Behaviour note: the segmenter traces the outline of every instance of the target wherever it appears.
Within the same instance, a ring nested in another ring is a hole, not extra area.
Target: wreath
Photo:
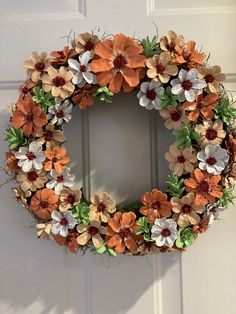
[[[233,122],[236,117],[236,109],[232,107],[233,101],[222,85],[225,77],[218,65],[210,66],[206,54],[197,50],[195,41],[186,41],[183,35],[177,35],[174,31],[170,31],[164,36],[136,40],[121,33],[101,38],[93,33],[84,33],[74,37],[69,45],[58,51],[51,52],[49,58],[46,52],[39,53],[33,52],[23,65],[27,72],[28,78],[20,88],[19,100],[10,108],[11,115],[10,123],[5,132],[10,149],[6,154],[6,171],[18,184],[13,190],[17,199],[34,217],[38,238],[48,238],[67,248],[72,252],[89,248],[100,254],[107,252],[114,256],[118,253],[137,255],[171,251],[183,251],[194,242],[199,233],[205,232],[222,211],[233,201],[232,189],[236,176],[236,140]],[[173,131],[175,142],[164,155],[173,174],[168,176],[165,194],[156,187],[141,196],[139,200],[131,204],[119,205],[105,192],[92,195],[89,200],[84,197],[82,188],[78,190],[73,189],[75,178],[68,166],[69,160],[64,143],[63,125],[71,121],[73,106],[78,105],[81,110],[93,105],[97,99],[108,103],[112,101],[112,97],[121,91],[137,95],[137,104],[149,110],[157,110],[165,121],[165,127]]]

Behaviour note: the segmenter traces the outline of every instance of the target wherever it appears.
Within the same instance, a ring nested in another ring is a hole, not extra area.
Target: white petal
[[[150,83],[149,89],[157,89],[161,87],[162,85],[160,81],[158,81],[152,80]]]
[[[24,161],[24,162],[22,166],[22,170],[25,172],[29,172],[32,168],[32,163],[33,165],[32,160],[28,160]]]
[[[77,71],[80,71],[80,65],[78,61],[74,59],[70,58],[69,60],[68,58],[68,63],[71,68]]]
[[[192,102],[195,100],[196,96],[193,90],[191,89],[189,90],[185,90],[184,94],[185,92],[185,97],[187,101]]]
[[[74,76],[72,80],[72,83],[76,85],[80,84],[83,79],[82,73],[81,72],[77,72]]]
[[[160,98],[156,98],[152,103],[153,103],[154,107],[156,110],[160,110],[161,108],[160,102]]]
[[[205,80],[196,80],[191,84],[193,84],[192,88],[198,90],[202,90],[206,85],[206,84]]]
[[[68,234],[68,227],[69,226],[66,225],[62,226],[62,227],[60,231],[60,235],[63,237],[66,237]]]
[[[192,82],[194,82],[195,81],[198,74],[198,71],[197,70],[193,68],[194,69],[189,70],[189,72],[187,74],[187,79],[191,81]]]
[[[207,163],[205,162],[200,162],[199,165],[198,165],[201,170],[206,170],[207,168]]]
[[[143,82],[140,87],[140,89],[143,93],[147,94],[146,93],[149,88],[150,83],[148,82]]]
[[[60,222],[63,217],[60,212],[59,212],[55,210],[51,213],[51,218],[56,221],[59,221]]]
[[[51,230],[53,234],[58,234],[60,231],[62,227],[62,225],[61,224],[57,222],[57,223],[54,224],[53,222],[52,229]]]
[[[182,83],[181,82],[178,78],[171,80],[170,84],[172,85],[170,86],[174,86]]]
[[[43,165],[41,161],[36,159],[33,159],[32,161],[32,165],[34,169],[39,170],[41,170],[43,167]]]
[[[88,72],[83,72],[82,74],[87,83],[91,84],[94,83],[94,79],[95,77],[92,73]]]
[[[87,51],[85,52],[79,56],[79,58],[81,65],[83,65],[87,66],[88,63],[91,57],[90,53],[91,52]]]
[[[185,99],[185,95],[184,90],[179,94],[177,95],[178,101],[181,102],[185,101],[186,97]]]
[[[50,180],[52,181],[47,182],[46,187],[49,189],[53,189],[55,186],[57,182],[54,180]]]
[[[145,107],[149,104],[150,100],[145,96],[147,95],[144,95],[140,98],[139,103],[142,107]]]
[[[181,84],[176,84],[178,85],[174,85],[171,90],[172,94],[176,95],[182,93],[183,92],[183,88],[182,88]]]
[[[178,76],[180,81],[182,82],[186,80],[187,78],[187,76],[188,72],[186,70],[182,69],[181,69]]]
[[[201,151],[197,153],[197,156],[198,160],[202,161],[206,161],[206,159],[207,159],[204,151]]]

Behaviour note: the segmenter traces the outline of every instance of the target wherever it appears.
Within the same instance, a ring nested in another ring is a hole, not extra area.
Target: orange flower
[[[13,111],[12,122],[12,126],[15,128],[22,128],[25,135],[27,136],[34,135],[42,131],[43,126],[46,125],[47,121],[47,117],[45,113],[41,110],[40,106],[36,105],[32,99],[32,97],[29,93],[24,99],[19,99],[17,103],[17,109],[14,113]]]
[[[205,215],[204,215],[199,223],[199,224],[193,226],[193,228],[192,228],[195,233],[195,234],[202,233],[206,232],[208,228],[209,220],[209,216]]]
[[[144,68],[145,66],[146,59],[143,55],[139,55],[143,52],[143,47],[132,39],[128,37],[123,34],[116,34],[113,41],[108,39],[101,42],[96,45],[94,51],[98,58],[93,60],[91,63],[91,70],[95,73],[97,73],[96,77],[99,85],[104,86],[109,85],[109,90],[117,94],[123,86],[124,91],[138,85],[140,80],[139,75],[139,68]]]
[[[84,109],[89,106],[93,105],[95,102],[94,98],[92,95],[97,91],[98,87],[95,87],[89,84],[86,84],[85,86],[74,93],[72,97],[72,102],[75,104],[79,104],[80,109]]]
[[[199,115],[208,120],[211,120],[214,116],[213,108],[217,105],[218,95],[213,93],[211,93],[204,97],[203,94],[199,95],[196,97],[196,101],[192,102],[190,102],[186,101],[183,105],[185,110],[191,112],[187,115],[190,121],[195,121],[198,119]]]
[[[57,209],[58,205],[58,197],[54,192],[53,190],[48,189],[44,188],[46,189],[38,190],[31,199],[30,203],[30,207],[35,214],[36,215],[40,218],[45,219],[49,219],[51,216],[52,211]]]
[[[66,246],[68,248],[70,252],[75,253],[77,252],[79,245],[77,242],[78,233],[73,231],[69,231],[69,234],[65,237],[63,237],[59,235],[54,235],[53,237],[56,242],[61,246]]]
[[[27,95],[29,93],[33,94],[32,93],[32,89],[36,86],[36,83],[32,82],[30,79],[26,81],[22,84],[24,85],[21,85],[19,89],[20,93],[20,97],[18,98],[24,98],[26,94]]]
[[[223,195],[221,191],[222,187],[218,184],[221,179],[221,175],[212,175],[210,174],[206,171],[201,171],[200,169],[196,168],[192,174],[191,178],[183,180],[186,187],[186,191],[189,192],[193,192],[196,196],[194,203],[196,205],[208,205],[206,204],[211,203],[215,202],[215,198],[219,198],[220,199]]]
[[[229,136],[226,142],[227,151],[228,151],[230,155],[232,155],[234,163],[235,161],[236,163],[236,138],[231,134],[229,134]]]
[[[63,65],[67,65],[67,62],[69,58],[74,58],[78,53],[72,49],[71,49],[67,46],[65,47],[64,47],[62,51],[54,51],[50,53],[50,56],[52,56],[52,58],[48,60],[51,64]]]
[[[7,162],[5,166],[5,170],[8,171],[16,172],[19,167],[18,166],[18,161],[20,160],[16,159],[14,151],[10,150],[10,151],[6,153],[6,160]]]
[[[135,233],[140,227],[136,223],[136,215],[132,212],[126,212],[122,213],[117,211],[112,219],[111,217],[108,222],[109,227],[107,229],[107,243],[110,248],[114,247],[117,253],[123,253],[126,248],[133,253],[137,251],[138,246],[136,242],[137,237]]]
[[[149,222],[154,222],[156,218],[165,217],[169,217],[171,214],[171,210],[172,206],[170,202],[168,201],[167,197],[168,196],[157,189],[154,189],[150,192],[146,192],[141,198],[142,203],[143,202],[144,206],[140,208],[140,213],[141,213],[146,216]]]
[[[45,152],[45,156],[47,157],[47,161],[46,161],[44,166],[44,170],[49,172],[50,170],[54,168],[55,169],[57,173],[62,173],[65,167],[70,160],[71,159],[67,156],[66,155],[66,148],[56,146],[51,149],[47,149]]]
[[[175,47],[175,51],[176,50],[178,54],[173,60],[173,62],[177,64],[184,65],[188,68],[196,68],[204,62],[205,56],[203,53],[199,53],[195,48],[196,44],[194,41],[189,41],[187,44],[187,45],[186,49],[182,47],[178,46]]]

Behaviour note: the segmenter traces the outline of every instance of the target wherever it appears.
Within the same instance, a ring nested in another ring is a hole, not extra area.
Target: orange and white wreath
[[[20,95],[15,105],[11,107],[10,123],[5,132],[10,151],[6,153],[6,171],[18,184],[13,189],[17,198],[35,218],[38,237],[51,239],[75,253],[79,249],[90,248],[100,254],[107,252],[111,255],[121,253],[134,255],[172,251],[182,251],[194,242],[198,234],[206,231],[233,199],[232,191],[236,173],[236,134],[233,124],[236,114],[232,99],[226,92],[222,84],[225,78],[218,65],[210,66],[205,54],[197,50],[195,41],[186,41],[183,35],[177,35],[174,31],[170,31],[164,36],[136,40],[121,33],[101,39],[93,33],[84,33],[77,36],[71,43],[71,47],[67,46],[60,51],[52,51],[48,57],[46,52],[39,53],[33,52],[23,65],[27,72],[28,78],[20,89]],[[114,95],[121,91],[136,94],[137,104],[153,112],[157,110],[165,121],[166,128],[172,129],[175,141],[164,155],[172,172],[168,178],[166,191],[162,192],[156,187],[142,195],[139,200],[131,204],[120,206],[105,192],[92,195],[88,201],[80,190],[73,189],[75,177],[70,171],[69,163],[70,159],[64,146],[63,125],[71,121],[73,107],[78,105],[81,110],[93,105],[97,99],[110,103]]]

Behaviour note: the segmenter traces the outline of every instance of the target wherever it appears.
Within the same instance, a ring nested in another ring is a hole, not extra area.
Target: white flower
[[[77,85],[81,88],[82,87],[86,84],[86,82],[90,84],[96,84],[96,78],[94,74],[92,73],[90,68],[89,61],[91,59],[91,55],[90,51],[86,51],[86,52],[80,55],[79,58],[79,62],[76,60],[71,58],[67,60],[70,68],[73,72],[74,76],[72,80],[73,84]]]
[[[219,216],[220,212],[224,211],[225,209],[225,207],[220,206],[220,202],[219,201],[217,202],[212,204],[208,204],[206,207],[207,211],[207,214],[209,218],[209,225],[210,225],[215,221],[213,220],[217,220]]]
[[[49,175],[50,180],[46,185],[47,188],[50,189],[54,189],[56,194],[60,194],[60,193],[64,187],[68,187],[70,188],[74,186],[74,184],[75,176],[69,173],[70,169],[69,168],[65,168],[63,172],[63,173],[60,174],[55,171],[55,169],[52,169],[50,172],[50,177]]]
[[[151,239],[155,241],[157,246],[161,247],[164,246],[171,247],[175,244],[174,243],[178,236],[177,226],[176,222],[172,219],[162,218],[157,218],[155,221],[153,226],[151,230]]]
[[[60,125],[65,122],[67,123],[71,120],[72,116],[71,114],[73,107],[69,100],[65,100],[64,102],[60,101],[62,100],[56,99],[54,107],[50,107],[48,110],[48,120],[50,120],[50,124],[54,125],[55,124]]]
[[[216,175],[220,174],[225,168],[225,166],[227,163],[229,159],[229,155],[228,155],[226,150],[221,148],[220,145],[207,145],[203,151],[198,152],[197,157],[199,161],[200,159],[199,166],[200,170],[205,170],[209,173]]]
[[[71,211],[66,211],[68,212],[61,213],[55,210],[51,213],[52,221],[52,227],[51,232],[54,234],[59,234],[63,237],[66,237],[68,234],[68,229],[73,229],[77,223],[75,219],[72,215]]]
[[[29,146],[30,147],[20,147],[18,152],[15,153],[15,158],[19,159],[18,164],[19,168],[20,166],[24,172],[28,172],[33,169],[37,170],[41,170],[43,167],[43,162],[46,158],[42,150],[42,146],[35,142],[31,142]]]
[[[160,101],[161,101],[159,96],[164,94],[164,89],[162,86],[161,82],[152,80],[151,82],[143,82],[140,87],[140,91],[138,92],[137,96],[139,99],[139,103],[142,107],[146,107],[146,109],[150,110],[154,108],[157,110],[160,110],[161,108]]]
[[[197,69],[192,69],[188,71],[181,69],[178,75],[178,78],[174,79],[171,81],[172,89],[172,94],[177,95],[178,101],[182,102],[186,100],[190,102],[194,101],[197,95],[201,94],[203,92],[203,88],[207,85],[205,80],[197,79],[198,73]]]

